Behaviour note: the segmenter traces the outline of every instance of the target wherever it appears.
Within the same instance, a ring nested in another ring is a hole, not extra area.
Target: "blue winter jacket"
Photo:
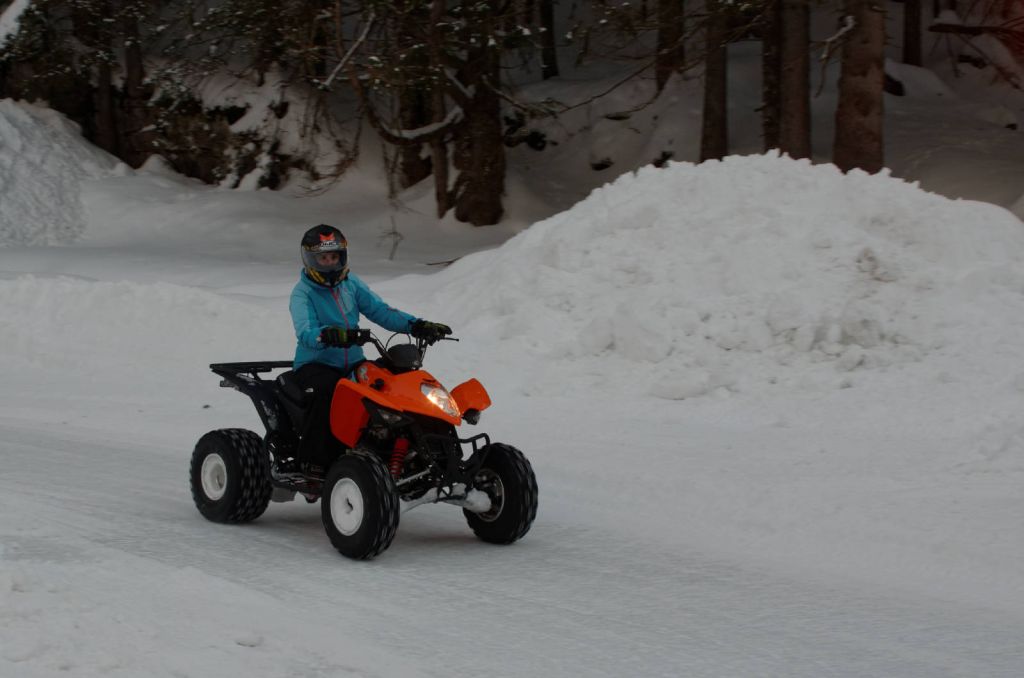
[[[332,289],[313,282],[303,270],[291,294],[289,306],[297,339],[297,345],[294,363],[295,370],[306,363],[315,362],[325,363],[347,371],[364,358],[363,348],[356,346],[345,348],[323,346],[318,340],[321,330],[330,326],[351,329],[359,327],[360,312],[378,325],[393,332],[408,332],[417,318],[389,306],[353,273]]]

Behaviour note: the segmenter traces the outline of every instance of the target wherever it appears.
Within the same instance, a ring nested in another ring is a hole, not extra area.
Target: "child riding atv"
[[[311,398],[297,458],[278,460],[275,471],[285,473],[301,469],[322,474],[330,459],[328,447],[332,442],[329,433],[330,400],[338,380],[347,377],[364,358],[362,347],[355,343],[360,335],[354,331],[359,325],[360,313],[392,332],[407,333],[431,343],[452,333],[447,325],[425,321],[387,305],[357,276],[349,271],[346,239],[337,228],[322,224],[309,229],[303,236],[300,247],[303,269],[290,297],[289,307],[297,339],[297,345],[294,362],[295,380]]]
[[[346,240],[336,228],[320,225],[307,232],[302,241],[303,272],[291,296],[290,307],[298,341],[294,360],[220,363],[209,365],[222,379],[221,385],[238,390],[251,399],[267,432],[264,437],[244,428],[224,428],[208,432],[196,444],[190,464],[190,485],[195,506],[206,519],[221,523],[246,523],[261,517],[270,503],[292,501],[299,493],[310,503],[321,501],[321,521],[334,548],[351,559],[371,559],[386,550],[394,540],[401,513],[424,504],[446,503],[460,507],[470,528],[484,542],[509,545],[525,536],[537,513],[537,482],[531,465],[523,453],[511,445],[492,441],[487,433],[460,436],[462,424],[476,425],[492,400],[477,379],[468,379],[450,391],[422,366],[428,347],[452,334],[446,325],[428,322],[388,306],[348,269]],[[383,343],[368,330],[358,327],[360,312],[387,329],[415,337],[412,342]],[[360,346],[371,342],[380,357],[366,361]],[[285,370],[269,380],[262,373]]]

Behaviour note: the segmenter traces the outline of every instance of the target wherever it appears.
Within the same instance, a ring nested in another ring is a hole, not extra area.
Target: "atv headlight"
[[[461,414],[454,400],[445,388],[424,382],[421,386],[421,391],[428,400],[441,409],[450,416],[456,418],[460,418]]]

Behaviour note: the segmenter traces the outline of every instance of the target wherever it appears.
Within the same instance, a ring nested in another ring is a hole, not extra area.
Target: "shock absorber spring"
[[[409,440],[406,438],[396,438],[389,464],[389,470],[394,479],[397,480],[401,474],[405,459],[409,452]]]

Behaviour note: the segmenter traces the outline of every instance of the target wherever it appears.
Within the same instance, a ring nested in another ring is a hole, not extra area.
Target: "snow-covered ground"
[[[413,188],[396,220],[402,236],[392,260],[391,220],[377,175],[364,165],[323,196],[213,189],[171,174],[156,161],[137,173],[88,147],[60,117],[33,106],[0,102],[0,677],[101,676],[768,676],[1019,676],[1024,662],[1024,271],[1024,223],[993,204],[949,200],[888,176],[840,175],[834,168],[765,155],[643,169],[599,189],[573,208],[515,233],[587,183],[550,187],[544,201],[523,162],[512,175],[509,224],[484,230],[429,221],[429,188]],[[422,507],[405,515],[393,546],[374,562],[356,563],[337,555],[322,532],[318,505],[276,504],[250,526],[223,526],[204,521],[191,504],[186,473],[192,445],[208,429],[260,426],[251,404],[208,371],[209,362],[290,358],[294,343],[285,301],[298,273],[297,240],[307,226],[337,223],[350,239],[352,267],[398,308],[453,325],[462,342],[434,347],[427,367],[447,385],[478,376],[495,400],[479,428],[526,451],[539,477],[541,510],[530,534],[511,547],[478,543],[452,506]],[[974,167],[956,167],[937,179],[947,185],[994,169],[983,162],[1000,141],[966,143]],[[560,152],[578,160],[590,151],[565,144]]]

